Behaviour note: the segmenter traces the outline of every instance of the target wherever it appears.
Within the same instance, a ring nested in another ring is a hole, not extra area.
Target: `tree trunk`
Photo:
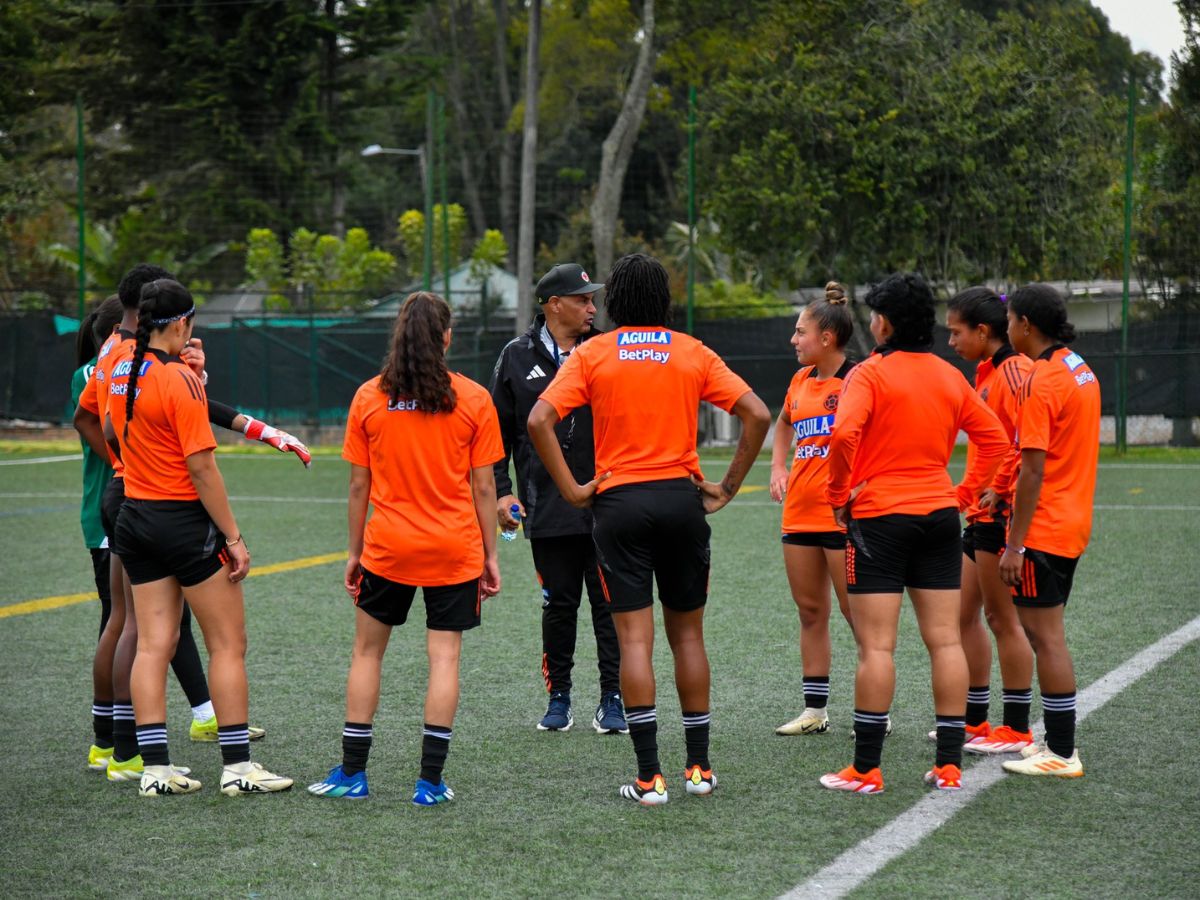
[[[494,50],[495,54],[496,78],[501,115],[499,163],[498,168],[499,193],[498,200],[501,230],[509,250],[507,264],[511,266],[513,254],[517,244],[517,222],[514,183],[515,164],[517,153],[517,134],[509,129],[508,125],[513,109],[513,100],[509,77],[507,45],[508,13],[507,0],[494,0],[496,25]]]
[[[326,31],[324,38],[324,77],[321,89],[322,107],[327,127],[332,133],[336,133],[337,98],[335,86],[338,56],[338,29],[330,26]],[[342,176],[338,150],[336,146],[329,150],[330,182],[330,203],[329,216],[331,233],[342,239],[345,234],[344,218],[346,203],[346,190]],[[331,25],[337,22],[337,0],[325,0],[324,8],[325,16]]]
[[[606,279],[613,261],[613,246],[619,212],[624,179],[644,115],[654,67],[654,0],[645,0],[642,26],[643,38],[635,68],[617,119],[603,143],[600,172],[591,208],[592,232],[595,256],[593,274],[595,279]]]
[[[541,0],[530,0],[525,75],[525,99],[520,188],[520,211],[518,231],[518,304],[514,331],[519,335],[524,331],[532,317],[533,299],[534,227],[538,125],[539,56]]]
[[[463,188],[474,234],[481,237],[486,229],[486,219],[477,180],[475,176],[468,147],[474,143],[471,137],[470,118],[463,95],[461,63],[462,55],[459,48],[457,17],[462,7],[456,2],[447,11],[449,38],[452,63],[449,68],[447,81],[450,103],[454,111],[456,138],[455,142],[459,151]]]

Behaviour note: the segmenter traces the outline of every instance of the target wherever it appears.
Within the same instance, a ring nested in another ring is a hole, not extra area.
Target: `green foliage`
[[[404,248],[409,278],[422,272],[424,263],[425,217],[421,210],[409,209],[399,217],[397,225],[397,236]],[[467,219],[463,207],[455,202],[448,205],[448,229],[451,270],[463,260],[461,248],[467,225]],[[432,246],[433,250],[433,270],[440,273],[443,263],[443,249],[445,245],[443,226],[444,213],[442,204],[434,204],[433,209]]]
[[[795,309],[791,304],[774,294],[758,292],[753,285],[746,283],[732,283],[722,280],[698,284],[695,288],[695,309],[697,318],[705,320],[714,319],[744,319],[786,316],[794,313]]]
[[[269,293],[264,302],[269,309],[324,310],[352,308],[365,302],[382,289],[396,268],[396,261],[392,254],[371,246],[367,230],[360,228],[350,228],[344,240],[332,235],[320,235],[306,228],[298,228],[290,237],[286,256],[278,238],[271,229],[251,229],[247,238],[245,271],[248,280],[265,285]]]

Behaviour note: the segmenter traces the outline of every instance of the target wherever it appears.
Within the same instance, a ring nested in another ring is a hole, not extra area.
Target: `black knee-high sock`
[[[948,764],[952,764],[961,768],[964,741],[965,737],[965,719],[954,716],[936,716],[936,728],[937,746],[935,760],[935,765],[940,767]]]
[[[361,723],[346,721],[344,726],[342,740],[343,755],[342,772],[347,775],[354,775],[366,769],[373,736],[373,727],[371,723]]]
[[[1013,689],[1005,687],[1002,692],[1003,714],[1003,724],[1016,731],[1024,733],[1029,731],[1029,714],[1032,698],[1032,689],[1028,687],[1021,689]]]
[[[223,765],[227,766],[250,761],[248,726],[245,722],[227,726],[218,724],[218,738],[221,750]]]
[[[822,676],[811,676],[805,675],[802,680],[805,708],[822,709],[827,707],[830,688],[830,680],[828,675]]]
[[[160,722],[141,725],[136,726],[137,743],[142,756],[143,766],[154,766],[169,765],[169,758],[166,725]]]
[[[687,756],[686,768],[698,765],[704,771],[712,769],[708,757],[711,717],[709,711],[684,711],[682,715],[684,727]]]
[[[978,726],[987,721],[990,701],[990,685],[985,684],[981,686],[972,686],[968,688],[968,695],[965,720],[965,725]]]
[[[1068,758],[1073,755],[1075,747],[1076,705],[1076,692],[1050,694],[1043,692],[1042,697],[1046,736],[1046,744],[1050,750],[1061,757]]]
[[[113,746],[113,702],[94,699],[92,709],[94,736],[94,745],[101,748],[109,748]]]
[[[184,602],[180,628],[180,634],[175,654],[170,663],[175,675],[186,695],[190,706],[195,707],[211,700],[203,666],[192,630],[192,617],[188,605]]]
[[[855,709],[854,714],[855,746],[854,768],[862,775],[880,766],[883,743],[886,734],[888,711],[877,712]]]
[[[124,762],[138,755],[139,750],[136,734],[132,701],[128,699],[115,699],[113,703],[113,734],[114,759],[119,762]]]
[[[637,759],[639,780],[648,782],[661,771],[658,755],[656,706],[639,706],[626,708],[626,718]]]
[[[448,753],[452,732],[452,728],[423,723],[422,756],[420,778],[436,786],[441,783],[443,770]]]

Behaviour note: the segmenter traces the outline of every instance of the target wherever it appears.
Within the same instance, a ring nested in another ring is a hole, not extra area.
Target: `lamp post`
[[[428,167],[424,145],[416,149],[384,147],[376,143],[366,146],[361,152],[362,157],[371,157],[385,155],[417,157],[427,198],[431,195],[432,191],[431,173]],[[429,251],[432,243],[432,217],[427,214],[425,224],[426,236],[425,240],[426,248],[423,276],[423,286],[426,291],[430,290],[432,285],[432,257]]]

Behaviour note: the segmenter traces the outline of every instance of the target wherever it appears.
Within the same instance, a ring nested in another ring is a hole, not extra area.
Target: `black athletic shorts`
[[[674,479],[621,485],[597,494],[593,502],[593,531],[602,590],[613,612],[630,612],[653,604],[653,582],[657,583],[659,599],[664,606],[683,613],[706,605],[710,565],[710,531],[698,487],[688,479]]]
[[[175,577],[184,588],[203,582],[223,567],[228,557],[224,536],[215,525],[200,500],[182,501],[140,500],[127,498],[121,508],[117,523],[113,551],[122,561],[133,585]]]
[[[426,627],[430,630],[462,632],[480,626],[482,598],[480,578],[458,584],[441,586],[425,586],[421,588],[426,609]],[[418,587],[395,582],[361,568],[355,596],[354,604],[376,620],[388,626],[403,625],[406,621]]]
[[[124,481],[122,477],[113,477],[106,486],[102,495],[101,510],[101,523],[111,550],[114,542],[117,522],[120,510],[125,500]]]
[[[1002,517],[992,521],[979,521],[968,524],[962,533],[963,553],[974,561],[976,551],[1000,555],[1003,551],[1006,540],[1006,522]]]
[[[922,515],[894,514],[851,520],[846,555],[847,589],[850,594],[902,593],[904,588],[947,590],[961,588],[962,545],[958,509],[950,507]]]
[[[1073,579],[1079,558],[1063,557],[1027,547],[1021,571],[1021,585],[1013,589],[1015,606],[1047,608],[1066,604],[1072,588]]]
[[[781,542],[786,545],[817,547],[829,550],[846,550],[847,536],[845,532],[835,531],[827,532],[805,532],[783,533]]]

